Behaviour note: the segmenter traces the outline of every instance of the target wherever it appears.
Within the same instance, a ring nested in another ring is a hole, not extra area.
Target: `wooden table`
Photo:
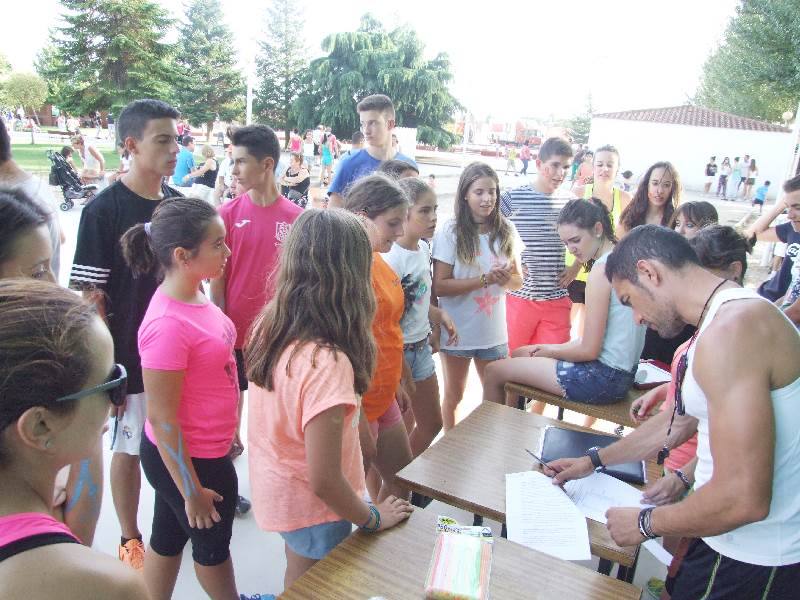
[[[280,598],[287,600],[365,600],[373,596],[381,596],[389,600],[411,600],[424,598],[424,586],[434,545],[436,514],[433,510],[417,508],[408,521],[380,534],[354,533],[296,581]],[[632,585],[599,574],[583,567],[527,548],[501,538],[495,540],[490,585],[490,600],[528,600],[562,598],[572,600],[619,600],[640,598],[641,591]]]
[[[399,481],[414,491],[481,516],[505,523],[505,475],[531,469],[534,461],[524,452],[525,447],[537,452],[542,431],[548,425],[578,430],[591,431],[585,428],[493,403],[484,402],[459,424],[397,474]],[[587,518],[592,554],[627,568],[634,566],[639,547],[620,547],[613,542],[605,525]],[[661,468],[650,460],[646,466],[648,482],[661,477]]]
[[[630,410],[632,402],[646,392],[632,388],[623,400],[612,404],[596,405],[572,401],[562,396],[554,395],[536,388],[508,381],[505,385],[505,391],[526,398],[557,406],[559,410],[559,420],[561,417],[564,409],[612,422],[616,424],[634,428],[639,424],[630,417]]]

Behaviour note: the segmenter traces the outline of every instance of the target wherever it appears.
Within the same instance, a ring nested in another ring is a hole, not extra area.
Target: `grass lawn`
[[[64,144],[53,143],[53,144],[34,144],[12,143],[12,156],[16,163],[24,170],[35,173],[49,173],[51,164],[46,155],[46,150],[51,149],[58,152]],[[118,168],[119,162],[119,156],[113,149],[98,148],[105,159],[105,163],[107,170],[114,170]],[[77,167],[80,168],[81,161],[74,152],[73,157]]]

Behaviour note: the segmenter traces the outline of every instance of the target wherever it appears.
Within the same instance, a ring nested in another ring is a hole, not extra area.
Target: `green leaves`
[[[440,53],[432,61],[424,58],[425,47],[414,30],[404,26],[387,33],[382,24],[368,13],[362,17],[360,26],[356,31],[334,33],[323,39],[321,47],[328,55],[311,62],[302,80],[302,90],[292,106],[292,114],[304,129],[315,127],[319,123],[330,124],[336,134],[348,138],[359,126],[356,106],[359,100],[368,94],[383,93],[391,97],[395,105],[398,126],[418,127],[418,138],[421,142],[444,147],[450,146],[456,138],[442,126],[449,121],[453,113],[463,107],[449,92],[448,85],[452,78],[449,60],[446,54]]]
[[[770,121],[779,121],[784,110],[794,111],[800,98],[800,0],[748,0],[742,2],[727,28],[723,44],[707,59],[696,99],[700,104],[716,109]]]

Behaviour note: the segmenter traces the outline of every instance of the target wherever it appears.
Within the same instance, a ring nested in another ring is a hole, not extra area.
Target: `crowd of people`
[[[654,163],[631,192],[618,183],[621,155],[609,144],[586,154],[569,186],[574,148],[561,138],[547,138],[537,150],[535,177],[520,187],[502,191],[496,170],[479,161],[460,172],[451,220],[437,222],[437,190],[396,144],[394,105],[385,95],[371,95],[357,104],[361,128],[348,155],[328,127],[290,136],[291,165],[279,174],[280,144],[274,130],[260,124],[231,129],[224,161],[206,152],[203,166],[194,165],[192,135],[178,132],[179,111],[160,100],[138,100],[125,107],[115,123],[128,169],[83,208],[68,284],[83,297],[57,287],[58,218],[44,206],[12,159],[8,133],[0,130],[0,477],[0,596],[67,597],[171,598],[187,542],[201,588],[213,599],[268,598],[239,593],[230,551],[234,516],[243,509],[233,462],[247,444],[253,512],[260,528],[283,536],[287,587],[358,527],[367,533],[392,528],[414,510],[396,473],[455,425],[473,361],[487,402],[517,404],[503,392],[506,382],[522,383],[580,403],[609,404],[627,397],[641,358],[672,363],[673,381],[642,396],[633,407],[640,426],[611,446],[543,465],[557,485],[618,463],[659,457],[666,474],[644,490],[654,508],[620,507],[608,512],[608,530],[616,543],[627,547],[659,536],[676,553],[665,593],[676,599],[785,598],[800,584],[800,423],[796,407],[800,394],[800,271],[792,254],[760,294],[742,287],[752,238],[800,244],[800,176],[784,182],[782,198],[744,233],[720,224],[710,202],[681,202],[680,174],[668,161]],[[119,564],[90,550],[107,475],[120,530]],[[307,191],[315,162],[329,181],[327,207],[304,209],[295,201]],[[145,546],[138,518],[142,471],[156,495],[150,536]],[[113,458],[105,470],[100,445],[107,411]],[[42,559],[53,565],[50,578],[38,575]],[[433,358],[442,358],[441,392]],[[75,150],[94,157],[85,140]],[[786,209],[789,223],[771,224]]]

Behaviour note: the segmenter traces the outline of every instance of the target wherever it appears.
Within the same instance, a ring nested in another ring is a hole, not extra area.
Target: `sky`
[[[310,58],[321,55],[320,42],[329,33],[356,29],[361,14],[369,10],[389,28],[402,24],[411,24],[425,44],[428,57],[444,51],[450,56],[454,78],[450,91],[478,118],[502,121],[525,117],[544,119],[567,117],[584,111],[590,95],[594,113],[685,104],[695,93],[706,57],[718,46],[739,0],[623,0],[554,2],[513,0],[497,3],[498,10],[489,10],[493,3],[458,0],[404,0],[400,10],[397,3],[339,0],[332,2],[297,0],[296,5],[304,9],[306,21],[305,35]],[[48,42],[48,29],[58,22],[61,6],[58,0],[27,0],[26,13],[37,18],[24,20],[25,27],[4,27],[0,40],[0,50],[17,70],[32,70],[37,51]],[[243,69],[252,62],[257,40],[262,34],[268,0],[221,0],[225,20],[236,37],[236,47]],[[183,12],[183,0],[155,0],[179,19]]]

